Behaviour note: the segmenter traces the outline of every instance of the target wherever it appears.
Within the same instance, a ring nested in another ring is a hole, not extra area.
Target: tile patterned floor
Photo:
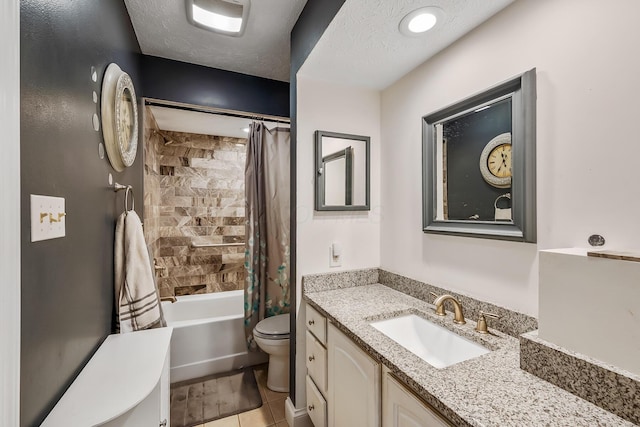
[[[266,386],[267,374],[266,365],[262,365],[254,370],[260,393],[264,404],[259,408],[236,415],[220,419],[197,426],[195,427],[288,427],[285,417],[285,407],[284,402],[289,393],[280,393],[269,390]]]

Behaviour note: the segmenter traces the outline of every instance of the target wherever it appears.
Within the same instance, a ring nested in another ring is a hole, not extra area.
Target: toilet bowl
[[[256,342],[260,348],[269,355],[269,361],[267,383],[267,387],[273,391],[284,392],[289,392],[289,381],[290,325],[290,318],[289,314],[283,314],[263,319],[257,324],[253,331],[253,335]]]

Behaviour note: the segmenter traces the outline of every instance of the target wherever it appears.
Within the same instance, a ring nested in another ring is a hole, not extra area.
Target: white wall
[[[3,155],[3,166],[0,170],[0,181],[2,185],[0,204],[0,390],[0,426],[19,426],[20,341],[20,115],[19,104],[20,98],[19,53],[20,40],[19,25],[19,0],[8,0],[0,3],[0,36],[2,48],[3,65],[0,69],[0,79],[2,86],[0,100],[0,122],[3,133],[2,149]]]
[[[384,211],[381,228],[382,268],[533,315],[538,311],[538,249],[587,246],[587,237],[595,232],[606,237],[608,248],[640,250],[640,142],[637,125],[640,115],[640,56],[638,52],[640,4],[637,0],[619,0],[605,4],[594,0],[520,0],[382,92],[382,203]],[[538,245],[469,238],[423,234],[421,228],[421,116],[534,67],[537,67],[537,205]]]
[[[298,305],[302,301],[301,276],[308,274],[376,267],[380,266],[380,221],[381,217],[380,194],[380,93],[374,90],[350,88],[305,78],[299,74],[297,80],[297,273],[296,281],[297,285]],[[314,212],[314,134],[316,130],[371,136],[371,168],[370,211],[348,212]],[[305,400],[305,338],[304,311],[298,311],[296,401],[297,407],[303,407]],[[342,267],[329,268],[329,246],[336,241],[343,245]]]
[[[306,274],[374,267],[378,267],[380,262],[380,104],[380,95],[378,91],[343,87],[298,76],[297,145],[297,279]],[[314,159],[314,134],[316,130],[371,136],[371,210],[352,212],[314,212],[314,178],[315,174]],[[343,256],[342,267],[329,269],[329,246],[334,240],[343,244]]]

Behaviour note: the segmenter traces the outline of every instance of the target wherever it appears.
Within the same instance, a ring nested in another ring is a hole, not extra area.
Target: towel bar
[[[134,210],[135,208],[135,200],[133,192],[133,187],[130,185],[123,185],[116,182],[113,186],[114,191],[117,192],[125,189],[124,210],[126,213],[130,210]],[[131,209],[128,209],[129,194],[131,194]]]

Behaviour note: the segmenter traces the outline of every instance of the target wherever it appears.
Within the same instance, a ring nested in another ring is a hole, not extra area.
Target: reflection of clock
[[[138,119],[137,102],[133,83],[129,75],[120,69],[117,64],[111,63],[106,70],[102,85],[101,103],[102,129],[107,153],[112,167],[119,172],[132,165],[136,156],[138,141]]]
[[[479,163],[481,174],[485,181],[491,185],[498,188],[507,188],[511,186],[512,168],[511,133],[503,133],[490,140],[482,151]]]

